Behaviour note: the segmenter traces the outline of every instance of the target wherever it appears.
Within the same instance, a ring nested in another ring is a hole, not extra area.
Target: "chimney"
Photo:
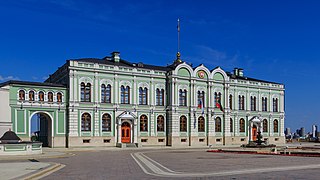
[[[239,68],[238,71],[238,76],[243,77],[244,73],[243,74],[243,69]]]
[[[114,62],[119,62],[120,60],[120,52],[113,52],[111,53],[112,57],[111,57]]]
[[[243,69],[241,68],[234,68],[233,74],[236,76],[238,76],[243,77],[244,73],[243,75]]]
[[[238,76],[238,68],[234,68],[233,74],[236,76]]]

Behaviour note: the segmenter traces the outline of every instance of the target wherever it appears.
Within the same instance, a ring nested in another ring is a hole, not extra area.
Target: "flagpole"
[[[181,59],[180,58],[180,20],[178,17],[177,24],[177,39],[178,37],[177,42],[177,60]]]
[[[178,46],[177,44],[178,48],[177,51],[180,52],[180,21],[178,17],[177,23],[178,23],[177,27],[178,39]]]

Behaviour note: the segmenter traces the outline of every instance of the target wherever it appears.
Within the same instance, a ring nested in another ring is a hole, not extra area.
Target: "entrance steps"
[[[117,145],[115,146],[122,148],[136,148],[141,147],[141,144],[137,143],[117,143]]]

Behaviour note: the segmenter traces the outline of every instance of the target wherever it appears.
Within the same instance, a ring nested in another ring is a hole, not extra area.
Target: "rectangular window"
[[[181,90],[180,88],[179,93],[179,106],[187,106],[187,91],[185,90]]]
[[[187,139],[181,139],[181,142],[187,142]]]
[[[159,106],[164,106],[164,90],[163,89],[159,90],[161,89],[157,89],[156,92],[156,105]]]
[[[104,139],[103,142],[106,143],[110,143],[112,141],[109,139]]]
[[[90,143],[90,139],[83,139],[83,143]]]

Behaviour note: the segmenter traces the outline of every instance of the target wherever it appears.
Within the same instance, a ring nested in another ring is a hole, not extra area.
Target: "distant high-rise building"
[[[315,138],[317,137],[317,131],[318,133],[317,129],[317,125],[312,125],[312,137]]]
[[[305,129],[306,128],[302,127],[300,129],[300,134],[301,138],[303,136],[305,136]]]
[[[285,134],[286,136],[291,134],[291,130],[288,126],[285,131]]]

